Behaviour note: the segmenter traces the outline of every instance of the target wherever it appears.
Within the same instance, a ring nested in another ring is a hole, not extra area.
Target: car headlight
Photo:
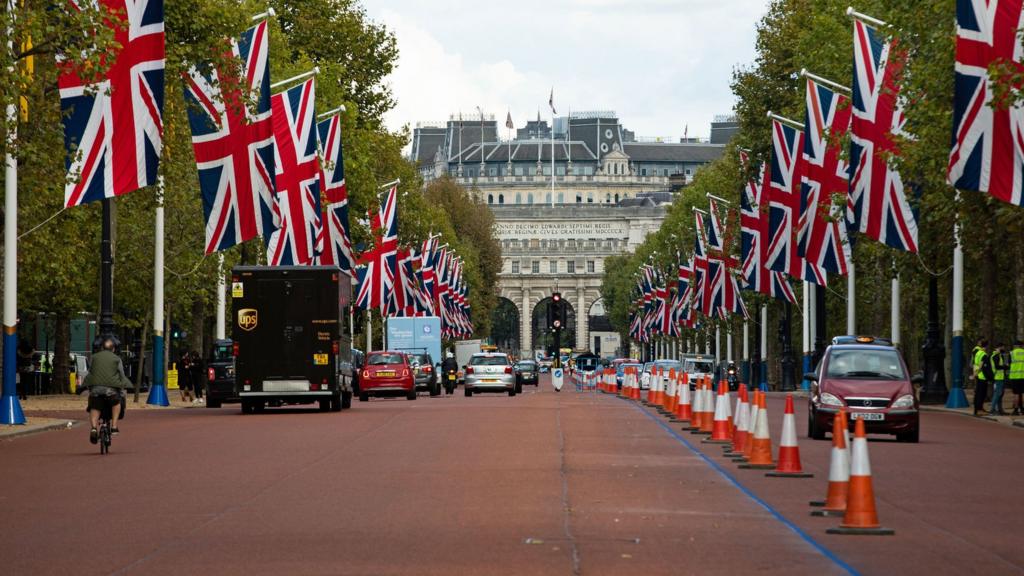
[[[832,394],[828,393],[821,393],[819,399],[820,403],[823,405],[833,406],[837,406],[841,407],[845,404],[839,398]]]
[[[915,399],[913,395],[908,394],[900,397],[892,403],[891,408],[913,408]]]

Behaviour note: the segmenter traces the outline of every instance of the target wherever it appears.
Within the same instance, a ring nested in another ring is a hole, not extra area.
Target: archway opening
[[[492,323],[491,338],[495,346],[501,351],[514,355],[518,355],[520,351],[520,331],[519,310],[511,300],[499,296],[497,304],[492,313]]]
[[[532,314],[532,339],[534,351],[541,351],[547,356],[551,356],[554,352],[554,335],[547,325],[547,308],[551,300],[549,296],[541,301],[534,307]],[[563,298],[562,302],[566,307],[566,327],[561,331],[560,348],[576,349],[576,311],[567,299]]]

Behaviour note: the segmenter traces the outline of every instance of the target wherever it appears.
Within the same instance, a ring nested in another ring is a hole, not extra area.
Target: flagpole
[[[325,118],[333,115],[337,113],[346,111],[346,107],[344,105],[340,105],[333,109],[326,112],[322,113],[317,116],[321,120]]]
[[[767,304],[762,305],[761,316],[760,362],[761,362],[760,371],[760,388],[767,391],[768,375],[768,323],[769,317]]]
[[[771,111],[767,111],[767,117],[774,120],[787,124],[801,131],[803,131],[805,127],[803,123],[799,122],[777,114]]]
[[[266,11],[258,14],[251,17],[251,21],[257,21],[268,17],[272,17],[276,16],[275,10],[271,7]]]
[[[953,286],[951,360],[951,386],[946,403],[946,408],[966,408],[968,404],[963,385],[964,338],[963,333],[964,311],[964,262],[962,244],[962,230],[959,218],[958,211],[955,227],[955,241],[953,257]],[[956,190],[956,204],[959,205],[959,190]]]
[[[220,340],[225,339],[226,333],[225,319],[226,311],[226,289],[224,265],[224,257],[222,252],[219,251],[217,268],[218,272],[217,287],[217,301],[216,299],[217,311],[215,337]]]
[[[153,351],[151,363],[152,368],[151,383],[147,400],[147,404],[160,406],[169,406],[169,401],[166,393],[165,382],[165,353],[164,328],[165,324],[164,307],[164,258],[165,218],[163,198],[164,194],[164,178],[160,174],[157,187],[154,229],[154,275],[153,298]]]
[[[900,328],[900,295],[901,291],[899,273],[895,268],[895,261],[893,264],[893,274],[891,288],[891,339],[894,346],[899,346],[901,337]]]
[[[311,70],[306,72],[278,82],[271,84],[270,88],[273,89],[314,76],[319,74],[319,67],[315,67]]]
[[[17,343],[17,220],[17,174],[18,170],[17,159],[12,150],[16,141],[17,119],[17,97],[13,96],[6,108],[6,119],[9,130],[6,145],[5,170],[4,272],[3,303],[3,383],[0,398],[0,423],[8,425],[24,425],[26,420],[17,395],[17,360],[16,355]],[[13,55],[13,23],[7,30],[8,39],[7,51]],[[15,14],[16,5],[14,0],[8,0],[7,7],[11,14]],[[13,62],[8,71],[13,78],[15,71]]]
[[[837,83],[812,73],[805,68],[802,68],[799,73],[801,77],[804,77],[825,85],[838,91],[843,92],[848,95],[852,93],[851,88]]]
[[[856,279],[855,266],[852,257],[852,250],[851,252],[851,258],[848,263],[847,278],[847,335],[854,335],[857,333],[856,324]]]
[[[868,23],[881,27],[886,27],[889,25],[885,22],[880,20],[855,11],[852,7],[848,7],[846,11],[846,15],[852,18],[861,20]]]
[[[803,372],[801,375],[801,389],[805,391],[809,389],[810,385],[809,381],[803,378],[803,374],[811,371],[811,349],[813,317],[814,312],[813,307],[814,298],[812,294],[816,288],[810,281],[804,281],[803,291],[802,330],[803,358],[802,362]]]
[[[551,190],[550,203],[552,209],[555,205],[555,158],[554,135],[554,122],[555,116],[554,109],[552,108],[551,138]]]

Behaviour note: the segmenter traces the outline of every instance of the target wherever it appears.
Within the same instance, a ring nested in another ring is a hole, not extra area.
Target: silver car
[[[465,371],[465,382],[464,386],[465,396],[470,397],[476,392],[507,392],[509,396],[515,396],[516,392],[515,388],[516,378],[511,361],[505,353],[478,353],[471,356]]]

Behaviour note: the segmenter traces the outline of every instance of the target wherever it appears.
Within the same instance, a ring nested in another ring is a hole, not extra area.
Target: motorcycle
[[[445,376],[445,381],[444,386],[446,395],[450,395],[453,394],[456,387],[456,382],[457,378],[456,371],[450,370]]]
[[[739,383],[738,372],[737,367],[733,364],[729,364],[727,371],[726,379],[730,391],[737,391]]]

